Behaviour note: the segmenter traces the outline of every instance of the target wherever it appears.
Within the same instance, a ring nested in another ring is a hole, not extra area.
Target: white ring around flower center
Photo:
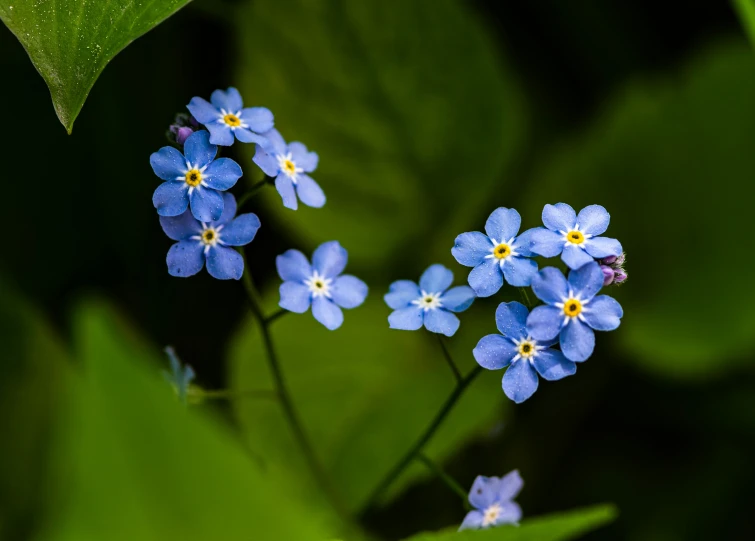
[[[333,279],[327,278],[320,274],[315,270],[311,276],[303,282],[309,289],[313,297],[313,298],[322,297],[331,298],[331,288]]]
[[[201,168],[193,164],[187,160],[185,163],[185,169],[183,170],[181,175],[176,177],[175,180],[180,181],[184,183],[184,187],[188,188],[188,193],[191,195],[194,190],[203,187],[207,187],[206,180],[210,177],[204,174],[209,164],[202,167]],[[191,186],[187,181],[187,176],[190,171],[198,171],[202,181],[196,186]]]
[[[238,128],[248,129],[249,125],[242,119],[242,114],[241,110],[235,112],[221,108],[220,113],[218,117],[221,124],[225,125],[233,131]],[[225,118],[228,114],[235,116],[240,122],[238,126],[232,125],[226,122]]]
[[[488,237],[492,244],[489,254],[485,256],[485,259],[495,258],[499,260],[499,264],[502,268],[505,263],[510,257],[519,255],[514,246],[515,237],[510,238],[508,241],[501,240],[501,241]],[[498,246],[503,244],[507,246],[509,250],[508,254],[501,258],[496,255],[496,250]]]
[[[286,154],[277,154],[276,157],[280,171],[285,174],[295,183],[298,181],[298,174],[304,172],[303,168],[297,166],[292,157],[292,153],[290,152]]]
[[[593,235],[584,233],[583,231],[580,231],[580,226],[577,222],[574,227],[567,231],[559,230],[559,233],[562,235],[565,247],[571,245],[580,247],[584,250],[587,244],[589,239],[593,237]],[[582,235],[583,240],[576,242],[569,239],[569,235],[572,233],[577,233]]]
[[[421,296],[410,302],[425,311],[433,310],[442,307],[442,303],[441,298],[442,292],[427,292],[421,289]]]
[[[209,252],[210,248],[214,247],[218,244],[222,246],[226,244],[222,241],[221,232],[224,227],[225,226],[221,225],[213,228],[210,224],[202,222],[202,230],[200,234],[191,236],[189,240],[194,240],[203,245],[205,254]]]
[[[590,300],[582,299],[580,295],[575,295],[572,289],[570,288],[566,297],[562,298],[561,302],[553,303],[553,306],[561,310],[564,315],[564,319],[561,326],[564,326],[574,319],[578,319],[583,322],[586,322],[584,315],[587,310],[587,306]],[[579,303],[580,307],[579,313],[575,316],[570,316],[566,314],[564,308],[568,302],[573,300],[577,301]]]
[[[485,527],[495,524],[502,511],[500,504],[494,503],[486,508],[483,513],[483,517],[482,526]]]
[[[518,339],[511,339],[514,344],[517,348],[517,353],[511,362],[515,362],[521,359],[532,361],[546,346],[538,345],[537,341],[528,335],[526,338]]]

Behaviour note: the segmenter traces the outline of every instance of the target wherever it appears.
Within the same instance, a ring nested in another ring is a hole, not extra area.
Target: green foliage
[[[755,0],[732,0],[732,3],[740,19],[741,23],[753,46],[755,46]]]
[[[304,209],[294,213],[280,206],[278,194],[271,190],[264,194],[279,219],[311,245],[337,237],[353,256],[354,263],[368,269],[378,264],[383,266],[402,251],[428,258],[449,251],[459,225],[477,212],[491,190],[504,188],[502,175],[524,136],[524,119],[515,77],[507,70],[485,28],[467,6],[455,0],[423,0],[397,5],[380,0],[328,1],[287,0],[278,2],[248,2],[237,15],[240,41],[237,81],[248,105],[266,105],[276,113],[276,126],[287,140],[301,140],[320,154],[320,166],[314,175],[329,198],[323,210]]]
[[[26,0],[0,0],[0,18],[16,36],[25,48],[31,60],[48,85],[56,112],[61,122],[70,134],[74,122],[98,76],[113,57],[131,42],[154,27],[189,2],[189,0],[161,0],[157,2],[135,2],[131,0],[59,0],[55,2],[34,2]]]
[[[522,521],[520,526],[505,526],[483,530],[467,530],[463,532],[449,531],[434,533],[425,533],[410,537],[407,541],[556,541],[570,541],[612,522],[617,516],[617,510],[612,505],[601,505]]]
[[[599,202],[612,211],[612,223],[606,235],[619,238],[628,254],[629,284],[610,290],[624,305],[625,317],[614,338],[620,341],[622,352],[650,371],[668,375],[690,377],[723,373],[726,367],[744,366],[755,347],[755,298],[750,269],[755,268],[755,252],[743,244],[740,232],[751,229],[752,202],[755,198],[753,139],[755,135],[755,65],[751,51],[739,43],[715,48],[692,63],[674,82],[637,85],[606,109],[606,114],[581,137],[565,145],[529,186],[525,213],[538,216],[545,202],[567,201],[576,207]],[[736,303],[723,290],[738,292]]]

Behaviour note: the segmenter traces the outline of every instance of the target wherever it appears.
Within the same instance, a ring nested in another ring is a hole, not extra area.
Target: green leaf
[[[189,2],[191,0],[165,0],[141,2],[130,0],[61,0],[42,2],[33,2],[26,0],[0,0],[0,18],[17,37],[26,50],[32,62],[49,87],[55,109],[59,119],[69,133],[94,83],[107,64],[132,41],[151,29]]]
[[[406,541],[443,541],[447,540],[462,541],[570,541],[614,521],[617,516],[617,510],[611,505],[600,505],[567,512],[554,514],[522,521],[521,526],[505,526],[483,530],[467,530],[460,532],[449,530],[442,532],[420,534],[412,537]]]
[[[277,127],[288,141],[299,140],[321,155],[318,170],[314,174],[329,200],[323,209],[300,208],[296,213],[281,207],[279,195],[272,189],[263,193],[271,209],[285,226],[312,245],[337,237],[350,251],[356,265],[370,269],[395,257],[416,257],[429,258],[449,250],[461,224],[477,214],[493,188],[505,190],[504,170],[516,152],[523,135],[522,100],[515,81],[487,31],[467,4],[456,0],[420,0],[397,6],[381,0],[344,1],[289,0],[278,2],[247,2],[237,16],[240,40],[237,80],[248,105],[266,105],[275,112]]]
[[[755,268],[755,252],[742,239],[741,232],[752,229],[752,203],[755,199],[755,109],[752,98],[755,93],[755,64],[750,50],[740,42],[713,47],[670,80],[633,86],[612,102],[595,125],[565,145],[528,186],[526,215],[539,216],[545,203],[566,201],[576,208],[599,202],[613,214],[607,236],[619,238],[628,254],[629,281],[624,286],[607,291],[623,304],[625,316],[619,330],[599,340],[613,340],[616,350],[652,372],[669,376],[696,377],[721,374],[728,368],[752,366],[752,353],[755,349],[755,298],[750,269]]]
[[[733,5],[743,27],[753,47],[755,47],[755,0],[732,0]]]
[[[425,331],[409,332],[388,329],[387,318],[390,311],[376,292],[363,306],[346,312],[343,327],[334,332],[328,331],[309,314],[289,314],[275,322],[271,330],[293,399],[320,457],[348,504],[357,509],[397,461],[410,448],[454,388],[455,380],[444,360],[436,336]],[[426,453],[438,461],[450,457],[465,441],[485,433],[502,419],[504,395],[501,390],[501,372],[483,372],[466,392],[428,447]],[[284,464],[308,483],[310,477],[280,409],[259,401],[238,400],[234,404],[240,425],[250,446],[270,463]],[[232,346],[230,360],[231,381],[237,389],[265,387],[272,384],[257,329],[248,321],[240,330]],[[461,314],[461,329],[449,343],[458,365],[466,372],[475,366],[471,351],[481,335],[496,331],[490,307]],[[430,474],[424,465],[414,463],[392,488],[394,495],[409,483]],[[464,479],[461,484],[471,486],[472,479]]]

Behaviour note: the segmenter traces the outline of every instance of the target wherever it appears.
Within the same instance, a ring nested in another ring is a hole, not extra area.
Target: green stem
[[[240,197],[237,203],[237,209],[241,209],[243,205],[253,198],[266,184],[268,184],[269,179],[268,177],[252,185],[249,190]]]
[[[441,334],[436,334],[445,359],[450,368],[453,373],[458,385],[462,380],[463,378],[458,368],[454,362],[452,358],[445,342]]]
[[[468,501],[468,494],[455,479],[446,473],[433,461],[423,453],[418,453],[416,459],[421,462],[440,479],[454,492],[461,497],[467,510],[472,509]]]
[[[418,455],[435,434],[436,432],[471,382],[481,373],[482,367],[476,366],[470,373],[459,382],[436,415],[422,434],[410,449],[399,461],[370,495],[361,513],[362,515],[377,502],[380,497],[403,472],[406,468]]]
[[[277,392],[270,390],[249,390],[235,391],[228,389],[221,389],[217,390],[202,390],[198,397],[208,399],[227,399],[229,400],[239,398],[262,398],[274,400],[278,398]]]
[[[527,307],[527,308],[531,309],[533,306],[531,302],[526,288],[522,287],[523,288],[519,288],[522,296],[524,300]]]

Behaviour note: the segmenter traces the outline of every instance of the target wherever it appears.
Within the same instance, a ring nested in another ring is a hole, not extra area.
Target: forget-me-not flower
[[[527,330],[531,336],[537,340],[547,341],[559,337],[561,350],[567,359],[576,362],[584,361],[592,354],[595,342],[594,330],[603,331],[611,331],[619,326],[623,311],[619,303],[611,297],[604,295],[595,296],[603,285],[604,276],[598,262],[591,262],[569,273],[568,281],[558,268],[550,267],[541,270],[532,282],[532,289],[536,296],[547,304],[535,308],[527,317]]]
[[[485,529],[506,524],[517,524],[521,518],[522,514],[521,508],[513,500],[520,492],[524,484],[518,470],[514,470],[502,478],[479,476],[475,479],[468,498],[470,503],[474,509],[467,514],[458,531],[468,529]]]
[[[304,253],[291,249],[276,258],[276,264],[279,275],[284,281],[280,287],[280,307],[296,313],[305,313],[312,305],[312,312],[315,319],[331,330],[339,328],[343,322],[343,313],[341,308],[351,309],[363,304],[368,292],[368,287],[362,280],[350,275],[342,275],[348,261],[348,252],[336,241],[331,241],[322,244],[313,252],[311,266]]]
[[[530,250],[536,254],[546,257],[554,257],[560,254],[563,261],[570,269],[577,269],[595,259],[611,256],[619,256],[622,252],[622,247],[618,240],[599,236],[607,230],[611,217],[604,207],[597,205],[591,205],[582,209],[578,216],[570,205],[563,203],[554,205],[546,204],[541,215],[545,228],[538,228],[532,231]]]
[[[264,135],[269,141],[265,144],[257,145],[253,160],[262,170],[266,175],[275,178],[275,186],[283,201],[284,207],[295,210],[298,208],[297,196],[306,205],[317,208],[322,207],[326,203],[326,198],[321,188],[307,173],[313,172],[318,164],[318,154],[308,151],[305,145],[299,142],[293,142],[288,145],[278,131],[274,129]]]
[[[164,350],[169,358],[171,371],[163,371],[164,378],[172,385],[177,396],[182,403],[186,404],[190,383],[195,377],[195,373],[192,367],[189,365],[182,366],[182,365],[173,347],[169,346]]]
[[[240,279],[243,273],[244,264],[242,256],[230,246],[242,246],[251,242],[260,227],[260,221],[254,213],[243,214],[235,217],[237,206],[234,196],[229,193],[223,193],[224,209],[219,219],[205,222],[196,220],[189,211],[177,217],[160,217],[161,226],[168,237],[178,242],[171,247],[167,256],[168,273],[177,277],[187,277],[199,273],[206,263],[209,274],[217,279]]]
[[[478,297],[488,297],[499,291],[505,281],[513,286],[520,287],[529,286],[533,276],[537,273],[538,267],[536,262],[528,258],[534,255],[529,248],[529,231],[517,237],[521,224],[521,218],[517,210],[500,207],[489,216],[485,226],[486,235],[479,232],[468,232],[457,236],[451,253],[460,264],[475,268],[469,273],[468,281]]]
[[[505,395],[518,404],[526,400],[538,389],[538,374],[545,379],[555,381],[576,373],[576,364],[565,357],[561,351],[550,348],[557,340],[536,341],[527,331],[526,322],[529,311],[525,306],[517,302],[499,304],[495,315],[497,328],[501,334],[487,335],[480,340],[473,351],[474,359],[483,367],[492,371],[508,367],[503,377],[502,384]]]
[[[418,284],[408,280],[400,280],[392,283],[384,299],[388,306],[394,310],[388,318],[390,328],[404,330],[417,330],[423,326],[429,331],[451,336],[458,330],[460,323],[458,317],[451,312],[461,312],[470,307],[475,298],[474,290],[467,286],[459,286],[449,289],[453,281],[453,272],[442,265],[434,264],[423,273]]]
[[[233,144],[235,138],[244,143],[265,143],[266,139],[262,134],[273,128],[274,122],[273,114],[269,109],[262,107],[252,107],[244,108],[241,96],[236,88],[230,87],[227,91],[215,90],[211,96],[211,103],[200,97],[194,97],[187,106],[192,115],[210,131],[210,142],[217,145],[228,146]]]
[[[215,159],[217,147],[209,142],[208,131],[202,130],[189,135],[184,144],[184,154],[172,147],[164,147],[151,155],[150,162],[156,175],[166,181],[157,188],[153,195],[153,204],[160,216],[180,216],[190,206],[192,215],[198,220],[205,222],[219,219],[223,211],[224,198],[220,192],[232,188],[242,175],[241,167],[234,161],[228,158]]]

